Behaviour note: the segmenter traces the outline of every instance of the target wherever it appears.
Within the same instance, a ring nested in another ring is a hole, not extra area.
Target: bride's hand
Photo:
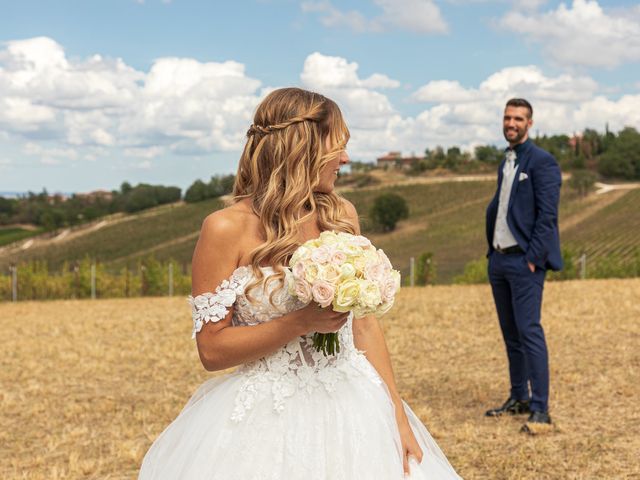
[[[410,475],[409,457],[413,457],[418,463],[422,463],[423,452],[417,441],[408,421],[404,415],[402,415],[403,418],[398,421],[399,432],[400,436],[403,456],[403,467],[405,476]]]
[[[331,306],[323,308],[313,301],[305,307],[297,311],[304,326],[305,333],[317,332],[318,333],[330,333],[337,332],[347,321],[350,312],[343,313],[334,311]]]

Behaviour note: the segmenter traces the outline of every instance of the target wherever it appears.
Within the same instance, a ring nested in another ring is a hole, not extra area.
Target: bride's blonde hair
[[[284,280],[284,274],[282,268],[299,245],[299,225],[315,213],[320,231],[331,230],[355,233],[353,225],[346,221],[343,203],[337,194],[314,191],[320,183],[320,172],[323,166],[340,154],[345,149],[349,136],[349,131],[335,102],[319,94],[297,88],[282,88],[272,92],[261,102],[256,111],[253,123],[247,133],[247,140],[240,160],[233,191],[234,203],[246,198],[251,199],[253,212],[260,218],[265,241],[251,253],[250,257],[257,284],[263,277],[260,265],[272,265],[276,272],[273,279]]]

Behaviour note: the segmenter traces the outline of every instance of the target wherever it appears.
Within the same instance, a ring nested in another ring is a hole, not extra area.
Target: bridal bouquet
[[[392,307],[395,296],[400,288],[400,273],[394,269],[385,253],[381,250],[375,248],[366,237],[341,232],[325,231],[320,234],[319,238],[307,241],[295,251],[289,263],[292,273],[289,284],[290,293],[304,303],[314,301],[324,308],[330,306],[337,312],[353,311],[355,317],[361,317],[368,314],[382,315]],[[340,347],[337,333],[322,334],[314,333],[314,345],[317,351],[322,350],[325,355],[339,353]]]

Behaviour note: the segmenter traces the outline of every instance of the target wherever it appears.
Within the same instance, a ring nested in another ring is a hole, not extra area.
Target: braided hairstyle
[[[343,152],[350,135],[336,102],[319,94],[297,88],[282,88],[272,92],[261,102],[256,111],[253,123],[247,132],[247,141],[240,160],[233,193],[235,203],[246,198],[251,198],[253,212],[260,218],[265,241],[251,253],[251,262],[256,278],[253,287],[263,279],[259,265],[272,265],[276,271],[273,279],[284,280],[284,272],[282,268],[299,245],[299,224],[316,213],[320,231],[331,230],[355,233],[352,225],[344,220],[345,214],[342,199],[334,192],[323,192],[315,191],[320,182],[320,172],[323,166]]]

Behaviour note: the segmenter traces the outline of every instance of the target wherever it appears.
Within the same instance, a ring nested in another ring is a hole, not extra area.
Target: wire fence
[[[0,274],[0,300],[13,302],[29,300],[117,298],[156,296],[185,296],[191,293],[191,277],[189,265],[170,261],[162,263],[152,258],[137,263],[133,268],[125,267],[118,272],[108,272],[104,264],[88,259],[65,266],[58,272],[50,272],[45,261],[9,266],[7,274]],[[487,260],[483,258],[463,264],[439,264],[430,252],[417,257],[410,257],[408,264],[402,269],[404,286],[414,286],[432,285],[443,279],[438,279],[438,267],[446,271],[445,283],[471,284],[478,283],[487,283]],[[640,276],[640,254],[631,261],[601,258],[590,264],[586,252],[576,257],[565,258],[565,269],[561,272],[550,272],[548,278],[552,280],[636,277]],[[452,276],[451,270],[461,273]]]

